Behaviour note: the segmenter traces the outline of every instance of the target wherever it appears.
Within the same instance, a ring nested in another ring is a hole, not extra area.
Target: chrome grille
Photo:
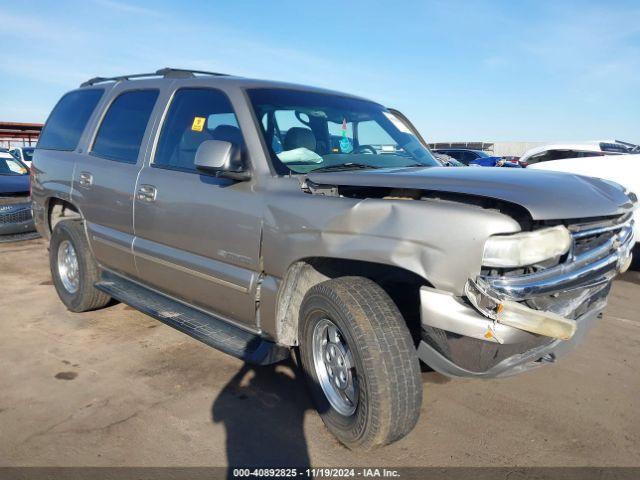
[[[576,238],[574,235],[573,253],[576,257],[603,245],[607,243],[617,232],[611,232],[607,232],[580,237]]]
[[[591,252],[600,252],[606,249],[614,249],[620,247],[625,240],[628,240],[627,233],[632,235],[633,231],[633,222],[631,213],[612,220],[601,222],[571,225],[569,228],[573,238],[573,246],[568,260],[573,260]]]

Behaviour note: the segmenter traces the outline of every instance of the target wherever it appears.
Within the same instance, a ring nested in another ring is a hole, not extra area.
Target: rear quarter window
[[[90,117],[104,93],[104,89],[86,89],[71,92],[63,96],[54,108],[49,117],[38,141],[37,148],[45,149],[71,151],[75,149]]]

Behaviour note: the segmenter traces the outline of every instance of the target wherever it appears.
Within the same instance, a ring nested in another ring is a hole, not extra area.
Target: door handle
[[[140,185],[137,191],[137,199],[141,201],[152,202],[156,201],[157,190],[155,186],[149,185]]]
[[[89,172],[84,171],[79,173],[79,184],[86,187],[91,186],[93,183],[93,177],[91,173]]]

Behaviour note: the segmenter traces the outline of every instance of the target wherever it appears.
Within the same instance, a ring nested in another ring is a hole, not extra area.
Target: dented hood
[[[527,169],[483,168],[418,167],[413,168],[361,170],[309,173],[306,177],[315,184],[342,186],[382,187],[422,190],[463,194],[496,199],[519,205],[527,209],[534,220],[568,219],[617,215],[623,213],[633,206],[621,187],[598,179],[571,174],[531,170]]]

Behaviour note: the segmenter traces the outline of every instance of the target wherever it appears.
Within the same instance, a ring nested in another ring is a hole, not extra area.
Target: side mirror
[[[245,169],[242,161],[240,148],[236,145],[230,142],[218,140],[208,140],[201,143],[196,152],[194,165],[197,169],[203,172],[237,180],[246,180],[251,177]]]

